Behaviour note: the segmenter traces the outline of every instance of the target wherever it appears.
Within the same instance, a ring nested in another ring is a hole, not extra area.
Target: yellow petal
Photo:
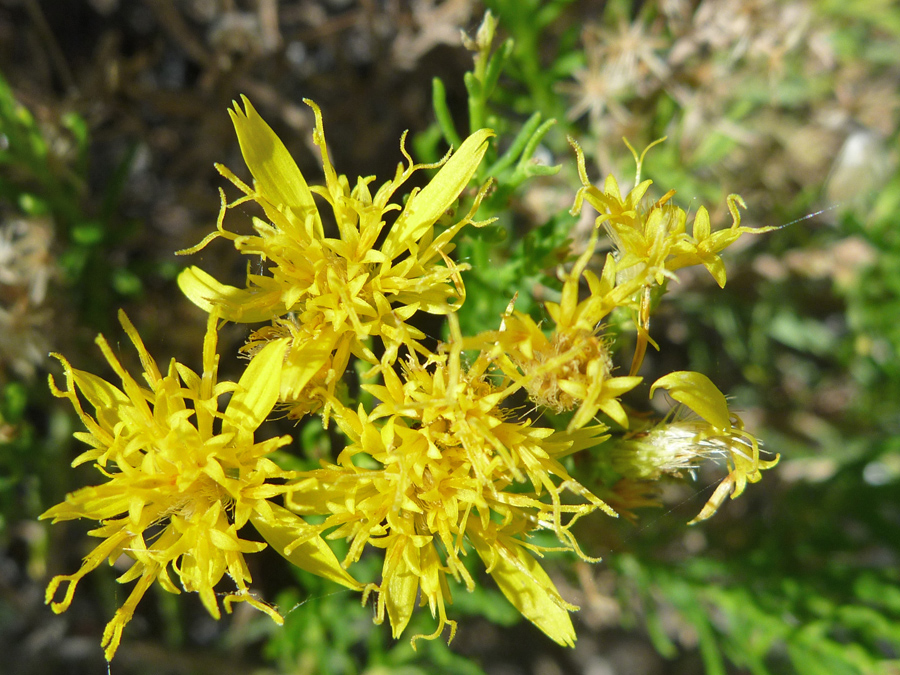
[[[286,401],[291,401],[300,397],[304,388],[326,363],[332,354],[335,347],[336,337],[333,331],[323,331],[323,334],[314,337],[310,336],[307,340],[295,342],[288,355],[283,368],[281,384],[281,398]]]
[[[271,341],[259,352],[255,355],[239,380],[237,389],[233,395],[224,414],[222,429],[223,434],[242,431],[253,432],[269,414],[277,401],[279,396],[283,361],[288,342],[288,337]]]
[[[614,398],[602,401],[598,405],[599,409],[607,415],[614,421],[625,429],[629,428],[629,421],[627,413],[624,408],[618,400]],[[586,423],[591,420],[589,418],[582,423]],[[574,430],[574,426],[568,430]]]
[[[724,264],[720,257],[714,254],[710,254],[702,259],[702,263],[714,278],[720,288],[724,288],[727,278]]]
[[[220,317],[226,320],[241,323],[252,323],[266,321],[278,316],[281,308],[274,294],[271,300],[249,289],[241,289],[223,284],[198,267],[192,266],[182,271],[178,277],[178,284],[185,296],[204,311],[211,312],[218,307]]]
[[[503,593],[518,610],[557,643],[564,646],[573,646],[576,637],[567,606],[574,610],[578,608],[565,604],[549,577],[535,558],[524,547],[515,544],[514,540],[507,538],[512,547],[499,542],[490,544],[470,527],[469,532],[474,548]]]
[[[731,420],[725,397],[707,376],[697,372],[687,371],[676,371],[657,380],[651,387],[650,396],[660,387],[668,390],[671,397],[675,400],[685,405],[713,426],[716,430],[725,431],[731,428]]]
[[[696,524],[709,518],[714,515],[726,497],[732,490],[735,484],[734,476],[729,475],[720,483],[710,498],[703,507],[700,513],[687,524],[691,525]]]
[[[259,115],[246,97],[242,96],[245,112],[236,103],[233,111],[229,110],[238,138],[243,157],[256,182],[256,189],[265,199],[277,207],[282,206],[290,208],[302,219],[309,213],[314,214],[318,220],[318,213],[311,191],[292,157],[278,137],[269,126]]]
[[[706,240],[710,235],[711,229],[709,215],[706,207],[700,206],[693,222],[692,234],[695,240],[699,242]]]
[[[258,510],[249,519],[260,534],[277,552],[299,568],[355,590],[362,590],[363,586],[350,576],[341,566],[331,549],[320,535],[314,533],[314,528],[299,517],[284,508],[272,503],[266,503],[271,510],[266,516]],[[294,546],[288,555],[284,550],[299,539],[304,539],[302,543]]]
[[[130,406],[130,399],[120,389],[103,379],[89,372],[71,369],[73,379],[84,396],[95,409],[99,421],[111,431],[120,418],[118,413],[120,406]]]
[[[405,556],[419,557],[419,552],[414,548],[414,544],[406,537],[401,536],[394,539],[394,545],[389,547],[386,552],[381,598],[385,603],[394,639],[398,638],[409,622],[415,607],[419,584],[419,577],[415,570],[405,561]],[[406,547],[412,549],[407,552]]]
[[[475,173],[488,147],[488,139],[496,134],[490,129],[481,129],[468,137],[424,189],[412,196],[388,235],[382,250],[392,259],[406,249],[409,243],[418,241],[425,233],[445,212],[454,203]]]
[[[145,372],[145,377],[149,378],[151,386],[155,388],[161,377],[155,361],[147,350],[140,336],[134,326],[128,318],[124,310],[119,309],[118,316],[120,323],[139,354],[140,359]]]
[[[104,649],[104,654],[107,661],[111,661],[119,645],[124,627],[131,619],[137,605],[152,584],[155,578],[155,574],[144,574],[133,588],[125,603],[117,610],[113,618],[105,627],[100,646]]]

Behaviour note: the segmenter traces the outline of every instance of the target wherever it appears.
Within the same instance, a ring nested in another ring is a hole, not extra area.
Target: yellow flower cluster
[[[230,238],[239,252],[259,257],[268,267],[267,274],[248,274],[246,290],[223,285],[197,267],[188,268],[178,279],[185,296],[207,311],[217,309],[225,320],[249,323],[272,321],[271,325],[254,333],[245,350],[252,353],[271,339],[287,338],[290,345],[282,375],[280,399],[291,407],[296,418],[321,407],[334,393],[352,355],[379,368],[393,365],[401,346],[424,354],[423,333],[407,322],[419,311],[440,315],[454,311],[465,298],[459,271],[468,268],[449,259],[456,233],[471,220],[481,201],[477,196],[468,214],[436,235],[435,227],[468,184],[486,150],[491,131],[485,129],[470,136],[451,157],[438,165],[415,165],[400,142],[408,166],[399,165],[393,179],[380,186],[373,195],[370,186],[375,177],[359,178],[352,188],[346,177],[337,175],[329,159],[320,110],[310,101],[317,120],[313,138],[321,153],[326,185],[310,188],[283,144],[245,98],[245,108],[230,111],[245,160],[255,180],[251,189],[224,167],[217,168],[246,195],[231,204],[223,203],[217,231],[186,253],[198,250],[217,237]],[[251,200],[261,205],[267,219],[253,218],[256,234],[244,236],[227,231],[222,224],[227,210]],[[441,166],[435,178],[422,190],[412,189],[403,207],[389,201],[416,171]],[[320,195],[331,209],[338,236],[326,236],[326,227],[312,194]],[[381,341],[385,352],[379,360],[368,344],[372,337]],[[395,218],[385,235],[387,214]]]
[[[676,279],[675,270],[702,263],[722,288],[726,282],[725,266],[718,254],[748,232],[760,233],[778,229],[771,227],[753,229],[741,226],[738,206],[747,208],[741,197],[733,194],[726,199],[733,221],[732,227],[712,233],[707,209],[701,205],[693,222],[691,235],[686,232],[687,213],[669,202],[676,192],[671,190],[647,208],[643,201],[652,180],[641,181],[642,164],[648,150],[665,139],[660,139],[646,148],[640,156],[629,146],[637,164],[635,186],[624,198],[613,175],[607,177],[602,191],[591,183],[587,176],[583,154],[576,141],[570,140],[576,151],[582,185],[577,194],[572,212],[578,214],[585,200],[600,213],[595,226],[603,225],[616,250],[615,274],[617,282],[629,291],[638,289],[636,306],[638,339],[631,370],[632,376],[639,370],[648,343],[656,345],[649,336],[651,293],[654,287],[662,286],[667,279]]]
[[[139,581],[106,629],[102,641],[110,660],[118,647],[122,631],[148,588],[157,580],[166,591],[180,593],[169,573],[173,571],[184,591],[197,592],[208,612],[218,619],[220,614],[214,588],[226,572],[238,588],[223,599],[227,610],[234,601],[244,601],[280,620],[276,611],[251,596],[247,584],[251,579],[243,554],[260,551],[266,544],[240,539],[237,532],[249,521],[285,531],[293,539],[305,528],[298,518],[293,531],[285,524],[281,506],[268,500],[286,491],[283,482],[293,476],[283,471],[266,456],[291,441],[290,437],[278,437],[255,444],[254,432],[276,404],[277,390],[268,385],[280,377],[285,345],[275,342],[259,353],[238,382],[217,382],[217,316],[211,313],[203,348],[203,372],[198,374],[172,359],[164,376],[123,312],[118,318],[141,358],[145,386],[141,386],[122,366],[102,336],[96,342],[121,381],[121,388],[89,373],[74,369],[58,354],[65,372],[67,389],[61,390],[50,380],[53,394],[70,400],[88,431],[75,434],[91,448],[73,461],[73,467],[91,461],[109,481],[99,486],[81,488],[41,516],[56,521],[87,517],[102,522],[90,535],[104,540],[85,559],[78,573],[54,577],[47,589],[47,601],[57,613],[68,609],[78,581],[106,560],[113,564],[123,555],[133,560],[119,582]],[[353,587],[359,587],[339,565],[323,541],[305,551],[312,565],[321,564],[331,578]],[[223,413],[219,411],[218,398],[229,391],[232,397]],[[97,411],[93,417],[83,409],[79,393]],[[52,602],[60,586],[68,582],[62,601]]]
[[[440,623],[431,638],[439,636],[446,623],[454,634],[456,622],[446,619],[445,604],[450,601],[448,574],[471,590],[475,583],[462,561],[471,545],[501,588],[525,616],[562,644],[572,644],[575,638],[565,603],[528,550],[540,552],[543,548],[527,541],[528,533],[537,528],[550,529],[558,538],[562,548],[579,552],[570,528],[577,518],[599,508],[614,516],[613,511],[570,476],[559,460],[573,449],[574,435],[537,427],[527,420],[512,420],[501,402],[519,385],[499,386],[486,376],[490,361],[484,355],[466,368],[461,364],[461,339],[455,338],[448,353],[431,355],[425,363],[411,356],[399,373],[384,369],[384,384],[365,386],[381,403],[370,413],[348,410],[335,403],[335,417],[350,441],[335,464],[304,473],[287,499],[290,510],[306,515],[328,515],[320,527],[352,542],[344,564],[358,560],[366,543],[386,550],[383,574],[377,606],[377,621],[382,620],[386,608],[395,637],[400,635],[411,616],[419,591]],[[579,435],[580,444],[595,439],[603,427],[593,427]],[[574,494],[582,503],[563,503],[563,492]],[[524,483],[530,487],[525,491],[515,489]]]
[[[686,265],[704,264],[721,286],[726,278],[718,253],[748,230],[739,226],[738,197],[728,198],[735,225],[711,234],[708,215],[701,207],[688,236],[684,211],[670,204],[671,193],[647,208],[642,201],[651,181],[640,182],[623,198],[612,177],[602,191],[591,185],[576,145],[581,180],[574,211],[586,200],[601,212],[589,244],[568,272],[563,272],[560,302],[544,304],[553,325],[545,328],[510,305],[498,329],[464,337],[455,314],[466,298],[461,273],[469,267],[451,259],[454,237],[473,220],[488,186],[466,192],[494,132],[479,130],[436,165],[415,165],[400,143],[407,163],[373,193],[371,177],[349,182],[329,162],[320,110],[312,103],[326,184],[310,187],[280,140],[246,100],[230,112],[253,183],[248,186],[223,167],[218,168],[244,195],[230,204],[224,197],[216,231],[186,253],[198,250],[216,238],[230,239],[239,252],[261,259],[263,269],[248,273],[245,288],[226,286],[195,266],[183,271],[178,284],[189,299],[210,314],[200,375],[173,361],[163,376],[124,314],[122,324],[141,357],[145,387],[124,371],[102,336],[98,344],[122,381],[121,388],[63,363],[68,389],[52,391],[71,400],[88,431],[77,436],[91,447],[75,463],[93,462],[108,482],[75,492],[42,517],[99,519],[101,526],[90,534],[103,539],[76,574],[54,578],[48,589],[48,603],[64,581],[70,585],[54,611],[67,609],[77,581],[104,561],[133,560],[120,581],[139,581],[103,636],[109,659],[137,603],[154,580],[171,592],[196,591],[211,614],[220,616],[214,588],[226,572],[237,587],[223,602],[246,601],[280,621],[277,611],[251,596],[245,556],[266,546],[237,536],[248,522],[289,562],[367,595],[376,592],[376,622],[389,619],[395,638],[407,627],[418,599],[439,622],[430,639],[457,625],[447,614],[451,578],[471,591],[477,583],[464,559],[473,551],[511,603],[551,638],[564,646],[575,642],[571,610],[538,560],[548,550],[571,551],[588,561],[570,529],[577,520],[599,509],[612,517],[617,512],[571,475],[564,458],[607,442],[616,425],[628,430],[631,414],[620,398],[643,382],[638,373],[649,338],[650,291]],[[729,492],[736,496],[775,462],[760,460],[759,447],[710,380],[697,373],[676,372],[657,380],[649,392],[660,388],[699,416],[633,432],[611,452],[612,467],[626,480],[646,481],[693,466],[702,458],[725,456],[731,470],[696,521],[710,516]],[[267,455],[291,442],[286,436],[255,443],[254,432],[277,405],[297,420],[313,412],[334,421],[349,441],[334,461],[306,471],[284,472]],[[220,321],[259,323],[242,350],[250,362],[238,382],[217,382],[216,334]],[[634,311],[638,340],[630,375],[614,376],[611,338],[602,334],[603,320],[618,308]],[[370,366],[364,388],[377,403],[371,408],[348,402],[337,388],[352,358]],[[380,583],[360,584],[347,571],[369,546],[385,551]],[[410,320],[419,312],[447,316],[450,338],[433,349]],[[262,209],[250,235],[237,235],[223,226],[229,210],[252,201]],[[599,276],[589,269],[603,225],[615,245]],[[420,169],[438,169],[426,188],[411,190],[402,206],[395,199],[401,187]],[[649,501],[644,490],[619,490],[623,509]],[[558,429],[538,424],[543,411],[567,416]],[[350,549],[339,563],[327,541],[347,539]],[[531,399],[535,415],[509,404],[521,391]],[[542,530],[556,537],[556,545],[538,544],[533,536]],[[464,217],[452,215],[459,200],[470,203]],[[78,391],[96,412],[85,413]],[[232,394],[220,413],[219,397]]]

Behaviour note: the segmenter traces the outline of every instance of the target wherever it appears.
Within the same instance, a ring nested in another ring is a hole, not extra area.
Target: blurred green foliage
[[[0,198],[26,217],[48,217],[52,219],[55,234],[60,240],[58,266],[68,291],[66,299],[73,304],[83,325],[101,328],[108,326],[117,306],[126,298],[139,296],[142,290],[141,272],[129,265],[115,262],[111,252],[136,236],[139,223],[123,221],[119,211],[120,198],[128,176],[134,149],[126,154],[103,185],[100,194],[92,194],[88,179],[90,135],[85,120],[75,112],[66,112],[42,127],[28,109],[17,101],[0,73],[0,135],[4,140],[0,153]]]

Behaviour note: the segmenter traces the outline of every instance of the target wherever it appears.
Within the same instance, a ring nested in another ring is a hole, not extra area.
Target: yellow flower
[[[498,365],[508,377],[521,383],[534,403],[560,413],[578,408],[568,424],[568,431],[574,431],[590,423],[598,412],[603,412],[624,428],[629,426],[627,414],[618,399],[639,384],[643,378],[636,376],[614,377],[607,341],[599,332],[601,321],[616,307],[624,304],[641,286],[632,280],[616,286],[616,261],[609,255],[600,278],[586,268],[596,248],[597,234],[595,230],[586,249],[569,272],[563,276],[563,286],[560,303],[546,302],[545,308],[555,325],[549,336],[527,315],[513,311],[511,302],[499,331],[487,332],[465,341],[466,346],[490,349]],[[577,301],[582,278],[587,282],[589,294],[582,302]]]
[[[666,278],[674,279],[674,271],[689,264],[705,264],[721,287],[725,282],[725,273],[720,260],[716,254],[738,239],[741,234],[748,231],[766,231],[771,228],[756,230],[740,226],[740,216],[736,205],[747,207],[738,195],[729,195],[728,204],[734,221],[731,229],[710,235],[709,213],[701,206],[693,224],[693,236],[686,234],[687,213],[681,208],[669,203],[676,191],[671,190],[657,201],[647,206],[643,201],[652,180],[640,180],[643,161],[650,148],[666,139],[658,140],[647,147],[639,157],[629,144],[636,163],[635,187],[623,197],[616,179],[611,174],[607,177],[602,190],[592,184],[587,177],[583,152],[576,142],[570,139],[577,156],[578,169],[582,184],[576,196],[572,211],[573,215],[579,213],[585,200],[598,211],[596,226],[603,225],[614,244],[619,279],[640,277],[645,285],[662,285]]]
[[[351,441],[335,463],[303,474],[286,500],[289,508],[303,515],[326,515],[322,530],[332,530],[327,538],[347,538],[351,544],[344,565],[357,561],[367,543],[386,550],[375,619],[382,621],[386,612],[396,638],[409,622],[419,593],[439,623],[428,639],[437,638],[449,623],[453,638],[456,622],[447,618],[446,605],[451,601],[448,574],[471,590],[475,583],[462,561],[472,547],[509,600],[525,616],[561,645],[571,645],[576,637],[567,612],[575,608],[564,601],[535,557],[547,549],[528,540],[534,530],[551,530],[559,540],[559,549],[581,553],[570,529],[578,518],[597,509],[616,514],[567,473],[559,458],[598,442],[602,426],[569,434],[533,426],[529,420],[513,421],[499,404],[520,385],[501,388],[484,376],[491,360],[483,353],[467,370],[461,366],[458,329],[448,354],[434,355],[423,364],[411,355],[402,378],[391,369],[383,369],[384,385],[366,387],[381,403],[373,412],[347,410],[335,402],[335,419]],[[577,504],[563,495],[567,492],[577,497]]]
[[[91,447],[73,462],[73,467],[92,460],[107,482],[78,490],[40,516],[57,521],[84,518],[100,521],[100,526],[88,534],[103,539],[74,574],[57,576],[48,585],[46,599],[56,613],[68,609],[79,580],[107,559],[111,565],[124,555],[133,559],[130,567],[118,580],[122,583],[138,580],[129,596],[106,627],[102,641],[107,659],[113,658],[123,630],[145,592],[156,580],[168,592],[180,593],[171,572],[186,592],[197,592],[210,615],[220,618],[215,588],[226,572],[237,588],[224,597],[226,611],[236,601],[246,602],[282,622],[276,610],[251,596],[248,585],[251,579],[243,554],[260,551],[266,544],[239,538],[239,530],[250,520],[284,553],[282,539],[297,540],[306,525],[268,499],[283,493],[290,474],[279,469],[266,455],[290,442],[288,435],[254,443],[254,432],[276,403],[286,340],[273,341],[257,355],[238,383],[217,382],[216,314],[210,316],[203,348],[203,372],[198,374],[172,359],[167,372],[162,374],[127,317],[120,312],[120,321],[141,358],[144,388],[122,367],[102,335],[96,341],[121,381],[121,388],[87,372],[74,369],[63,357],[55,355],[63,364],[67,387],[60,391],[50,377],[53,395],[69,399],[88,430],[74,435]],[[300,565],[357,589],[358,585],[341,569],[325,543],[310,539],[296,555]],[[233,392],[226,410],[219,412],[218,397]],[[62,601],[53,601],[59,587],[69,582]],[[95,409],[93,416],[84,411],[81,397]]]
[[[217,168],[246,195],[221,209],[217,231],[184,253],[196,251],[218,236],[230,239],[241,253],[260,256],[268,273],[248,274],[246,290],[224,285],[194,266],[180,274],[179,285],[190,300],[207,311],[217,308],[224,319],[248,323],[275,320],[274,333],[257,332],[250,346],[251,352],[272,335],[289,337],[290,345],[282,380],[281,400],[294,401],[300,413],[316,407],[333,393],[351,354],[374,365],[393,363],[401,346],[419,352],[424,334],[407,322],[417,311],[443,315],[457,310],[466,294],[458,273],[469,266],[451,261],[452,239],[465,224],[483,225],[472,220],[485,189],[480,192],[468,214],[437,233],[436,228],[473,177],[494,132],[484,129],[473,134],[452,154],[436,165],[415,165],[401,142],[401,150],[409,165],[399,165],[394,177],[372,193],[370,186],[375,177],[358,178],[352,187],[346,176],[338,176],[329,159],[319,107],[307,100],[317,117],[313,140],[320,149],[326,185],[310,187],[280,140],[244,97],[244,109],[230,110],[245,161],[255,181],[250,188],[223,167]],[[241,236],[224,229],[223,220],[227,210],[251,200],[260,204],[267,219],[253,218],[254,235]],[[391,199],[417,170],[441,167],[425,188],[412,190],[403,207]],[[312,195],[320,196],[331,209],[337,232],[330,233]],[[384,343],[384,356],[379,360],[367,342],[376,337]],[[394,223],[386,225],[389,213]]]
[[[657,380],[651,388],[651,397],[657,388],[666,389],[671,397],[693,411],[700,419],[665,420],[648,431],[640,432],[616,444],[610,454],[611,465],[626,478],[632,480],[657,480],[662,474],[678,474],[698,468],[700,461],[724,457],[730,472],[721,482],[701,511],[690,523],[696,523],[711,517],[730,493],[733,500],[742,494],[748,482],[753,483],[761,481],[761,471],[775,466],[779,460],[778,454],[774,460],[761,460],[759,443],[755,437],[743,429],[741,418],[729,411],[725,397],[704,374],[687,371],[676,371]]]
[[[649,325],[652,287],[663,285],[667,279],[678,279],[673,272],[684,267],[697,264],[703,264],[722,288],[726,283],[725,267],[717,254],[735,242],[745,233],[761,233],[777,229],[776,227],[750,228],[741,226],[738,206],[747,207],[738,195],[728,195],[727,204],[733,220],[732,227],[712,233],[708,211],[702,205],[697,211],[690,236],[686,231],[687,213],[669,202],[676,192],[672,189],[648,207],[642,202],[652,180],[640,180],[643,161],[647,152],[663,138],[649,145],[640,156],[628,145],[636,164],[635,187],[623,197],[615,177],[608,175],[602,191],[588,180],[583,152],[576,141],[569,139],[576,152],[582,187],[578,190],[571,213],[577,216],[585,200],[599,212],[595,224],[604,226],[615,248],[617,279],[620,284],[637,280],[642,288],[639,299],[634,306],[637,312],[638,340],[630,374],[635,376],[643,360],[647,344],[652,342],[649,337]]]

